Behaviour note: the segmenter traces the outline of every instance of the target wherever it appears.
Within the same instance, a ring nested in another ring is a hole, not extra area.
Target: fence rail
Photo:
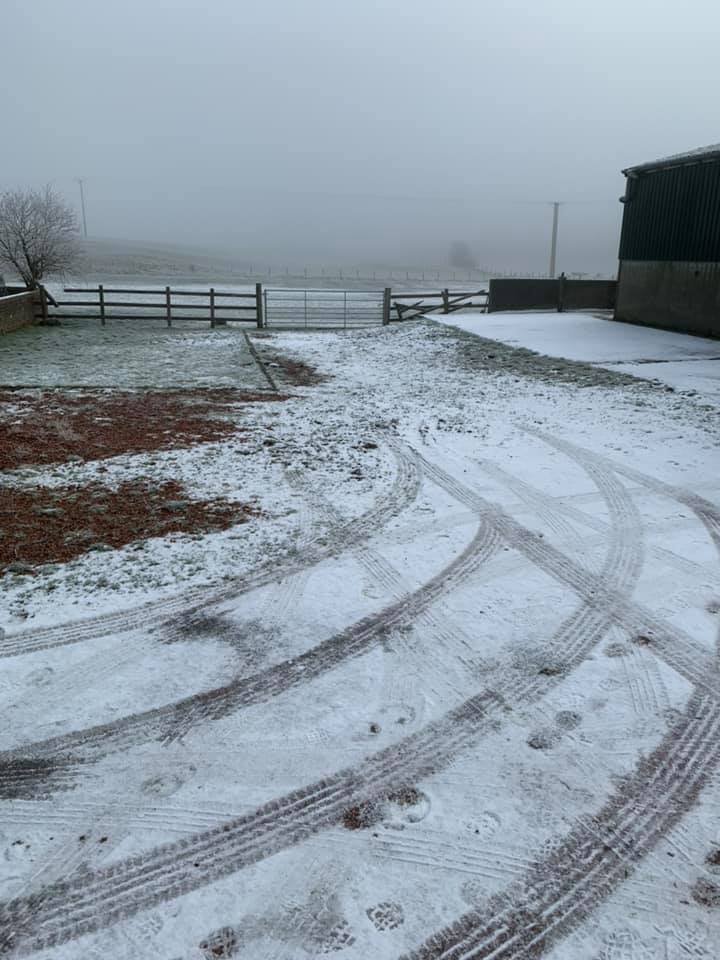
[[[109,320],[121,320],[144,319],[164,321],[169,328],[174,321],[208,321],[211,326],[233,322],[253,323],[262,328],[262,299],[261,284],[256,284],[255,292],[242,292],[218,290],[212,287],[204,290],[178,290],[167,286],[163,288],[130,288],[108,287],[98,283],[97,287],[64,287],[64,294],[94,295],[92,299],[61,299],[54,302],[51,316],[70,319],[98,318],[103,326]],[[252,303],[226,302],[225,301],[252,301]],[[107,299],[115,296],[120,296],[126,299]],[[137,299],[150,296],[151,300]]]
[[[487,312],[488,304],[488,290],[483,290],[468,292],[454,291],[444,288],[439,293],[429,292],[392,294],[391,300],[397,314],[397,320],[402,321],[416,318],[438,311],[447,314],[460,310],[471,309],[477,309]],[[407,300],[415,301],[411,303],[403,303]]]
[[[386,324],[394,320],[405,321],[439,311],[447,314],[462,309],[487,309],[487,290],[455,291],[449,289],[394,293],[389,287],[379,290],[339,290],[324,288],[265,288],[258,282],[253,291],[231,291],[213,288],[203,289],[144,288],[95,286],[65,287],[63,298],[42,300],[47,316],[62,319],[99,319],[103,326],[109,321],[152,320],[164,322],[169,327],[175,322],[209,322],[211,327],[233,323],[253,323],[260,329],[268,327],[315,328],[347,328]]]

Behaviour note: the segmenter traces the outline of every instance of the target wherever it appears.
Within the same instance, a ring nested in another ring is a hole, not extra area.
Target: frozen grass
[[[0,339],[0,383],[4,385],[141,387],[230,387],[266,391],[268,384],[249,351],[241,330],[231,326],[211,329],[207,322],[188,322],[168,328],[162,321],[148,320],[115,321],[103,327],[97,319],[63,320],[59,327],[38,327],[22,330]]]

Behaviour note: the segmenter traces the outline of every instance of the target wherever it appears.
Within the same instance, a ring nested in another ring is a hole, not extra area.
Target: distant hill
[[[268,265],[259,260],[252,264],[245,258],[220,251],[169,244],[92,238],[84,241],[82,261],[73,275],[64,279],[67,285],[90,283],[137,284],[145,279],[153,285],[164,284],[175,286],[179,284],[249,284],[260,280],[266,285],[280,287],[314,287],[348,289],[382,289],[386,284],[395,288],[439,289],[441,285],[476,287],[484,282],[488,274],[481,270],[466,272],[448,267],[424,269],[417,266],[364,265],[357,267],[334,266],[298,268],[288,271],[283,267],[275,267],[268,274]]]
[[[138,243],[127,241],[104,239],[92,239],[83,242],[83,259],[74,279],[88,281],[127,280],[145,277],[154,281],[207,283],[248,280],[251,264],[222,253],[157,243]]]

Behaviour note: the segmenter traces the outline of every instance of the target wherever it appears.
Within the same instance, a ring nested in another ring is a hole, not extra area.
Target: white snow
[[[720,155],[720,143],[715,143],[686,151],[681,153],[671,155],[652,161],[646,162],[627,168],[623,172],[627,174],[647,169],[648,170],[658,167],[663,167],[686,162],[701,161],[714,155]]]
[[[652,328],[622,323],[587,313],[527,312],[500,312],[488,314],[473,312],[459,312],[449,316],[437,315],[437,320],[478,335],[534,350],[547,355],[587,362],[647,379],[654,379],[683,391],[694,391],[710,400],[720,403],[720,341]]]
[[[299,960],[328,955],[355,960],[409,957],[438,933],[481,937],[480,917],[511,938],[503,957],[527,958],[524,940],[550,927],[542,955],[550,960],[635,960],[716,956],[720,911],[697,898],[720,881],[708,857],[720,844],[716,646],[720,627],[720,563],[697,496],[719,506],[720,425],[704,399],[622,375],[659,358],[692,367],[705,342],[571,315],[472,315],[447,318],[487,340],[449,326],[425,321],[360,332],[274,334],[268,345],[316,366],[331,379],[251,414],[258,432],[247,456],[234,440],[160,455],[116,458],[110,476],[179,476],[200,496],[208,483],[230,496],[258,495],[269,517],[199,541],[152,541],[145,549],[159,570],[107,554],[87,556],[50,574],[54,588],[45,594],[42,578],[5,577],[2,586],[13,607],[0,653],[37,626],[74,619],[84,599],[91,614],[157,600],[246,572],[271,558],[277,577],[208,608],[205,626],[178,636],[150,621],[3,659],[0,687],[2,716],[0,782],[0,899],[22,898],[2,916],[11,948],[40,960],[208,960],[214,956]],[[229,686],[254,676],[242,700],[214,716],[210,706],[185,725],[179,700]],[[399,469],[404,497],[357,538],[333,533],[386,497]],[[355,831],[343,826],[343,815],[377,784],[389,784],[372,823]],[[44,756],[58,755],[60,782],[12,766],[15,759]],[[653,779],[647,766],[657,748],[678,752],[671,777]],[[19,481],[94,477],[93,465],[73,464]],[[87,727],[120,722],[119,740],[108,743]],[[629,797],[636,785],[637,806],[613,822],[611,805]],[[253,683],[272,669],[278,685],[252,700]],[[510,341],[572,361],[518,356]],[[444,571],[447,577],[426,604],[418,590]],[[248,818],[264,803],[273,804],[251,837]],[[491,956],[469,939],[452,956]],[[88,578],[110,577],[115,588],[82,586],[76,571]],[[176,711],[163,729],[150,710]],[[331,651],[319,670],[313,657],[322,643]],[[308,559],[307,566],[288,574],[288,557]],[[322,780],[327,782],[286,802],[279,800]],[[582,830],[583,847],[562,846]],[[673,733],[689,710],[683,737]],[[467,715],[448,715],[470,700]],[[376,634],[368,625],[383,610]]]

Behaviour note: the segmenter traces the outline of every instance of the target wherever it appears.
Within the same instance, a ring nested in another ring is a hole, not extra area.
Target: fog
[[[257,263],[437,265],[447,263],[453,241],[466,242],[477,264],[499,270],[546,271],[553,200],[567,202],[561,209],[558,269],[591,273],[615,271],[623,186],[622,167],[719,140],[717,126],[719,6],[716,0],[604,0],[495,0],[362,0],[6,0],[2,7],[2,188],[51,182],[77,205],[77,177],[85,178],[89,235],[224,249]]]

